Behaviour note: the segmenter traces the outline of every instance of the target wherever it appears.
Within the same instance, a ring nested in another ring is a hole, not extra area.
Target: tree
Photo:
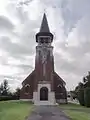
[[[85,77],[83,77],[83,81],[85,89],[86,87],[90,87],[90,71],[88,71],[88,75]]]
[[[1,95],[7,96],[9,92],[9,90],[8,81],[6,80],[4,80],[3,83],[2,82],[0,87]]]
[[[14,97],[15,95],[18,100],[20,96],[20,90],[22,90],[18,87],[17,89],[16,87],[16,90],[14,94]]]
[[[84,77],[83,78],[83,82],[81,82],[77,85],[79,86],[76,86],[75,91],[77,95],[79,102],[81,105],[86,105],[84,106],[90,107],[90,71],[88,71],[88,75]]]
[[[90,107],[90,87],[86,87],[84,90],[84,102],[86,107]]]
[[[75,91],[77,98],[78,99],[80,104],[83,105],[84,105],[84,85],[81,81],[80,83],[79,81],[78,86],[76,86]]]
[[[1,82],[0,89],[0,95],[2,95],[3,91],[3,84]]]
[[[78,86],[76,86],[75,91],[76,94],[78,94],[79,90],[84,88],[84,85],[81,81],[80,83],[79,81]]]

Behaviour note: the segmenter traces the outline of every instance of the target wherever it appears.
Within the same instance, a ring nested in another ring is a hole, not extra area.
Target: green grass
[[[0,120],[25,120],[25,118],[29,115],[33,108],[33,105],[28,102],[24,102],[18,101],[14,102],[10,101],[5,101],[7,102],[0,102]]]
[[[67,116],[68,116],[73,120],[90,120],[90,108],[86,108],[86,107],[74,104],[67,104],[65,105],[60,105],[60,108],[63,109],[63,110]]]

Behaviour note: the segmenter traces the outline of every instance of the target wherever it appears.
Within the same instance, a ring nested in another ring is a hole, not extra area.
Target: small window
[[[62,85],[60,84],[56,87],[62,87]]]
[[[25,86],[25,93],[29,93],[30,89],[30,85],[28,84],[26,85]]]

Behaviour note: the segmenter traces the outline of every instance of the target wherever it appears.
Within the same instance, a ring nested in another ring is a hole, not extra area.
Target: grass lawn
[[[60,109],[61,107],[66,114],[68,116],[73,120],[90,120],[90,108],[86,108],[86,107],[74,104],[68,104],[64,105],[60,105]]]
[[[11,101],[6,101],[4,102],[0,102],[0,120],[25,120],[25,116],[26,117],[29,115],[33,108],[33,105],[29,103],[31,102],[27,102],[17,101],[15,102]]]

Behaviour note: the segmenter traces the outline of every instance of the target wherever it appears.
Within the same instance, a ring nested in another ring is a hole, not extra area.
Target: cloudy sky
[[[73,90],[76,85],[77,85],[79,81],[81,81],[83,76],[87,75],[87,73],[90,69],[90,32],[90,0],[25,0],[0,0],[0,84],[3,80],[4,79],[8,79],[9,84],[12,89],[14,89],[19,86],[21,86],[21,82],[27,77],[34,68],[34,66],[35,60],[34,62],[35,54],[35,35],[39,30],[44,10],[46,13],[49,25],[51,31],[54,35],[54,40],[53,44],[54,48],[55,69],[58,74],[65,80],[66,84],[66,88],[69,90]]]

